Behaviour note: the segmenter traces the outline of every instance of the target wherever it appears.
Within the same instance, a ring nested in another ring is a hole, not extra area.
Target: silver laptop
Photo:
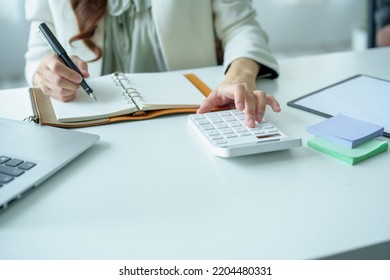
[[[23,197],[46,179],[89,148],[99,140],[99,136],[92,134],[46,126],[41,126],[36,124],[4,119],[0,118],[0,212],[8,207],[14,202]]]

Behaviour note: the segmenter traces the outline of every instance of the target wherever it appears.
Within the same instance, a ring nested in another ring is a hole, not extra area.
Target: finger
[[[213,108],[225,105],[227,105],[232,102],[232,99],[225,96],[219,93],[218,90],[214,90],[201,104],[198,110],[197,109],[197,113],[203,113],[210,112]]]
[[[237,110],[241,111],[245,109],[246,107],[246,89],[244,85],[240,84],[236,84],[234,85],[233,86],[233,93],[235,105]]]
[[[201,104],[197,111],[198,114],[203,113],[210,112],[213,107],[215,107],[217,96],[217,95],[215,91],[213,91]]]
[[[45,94],[50,96],[58,100],[63,102],[67,102],[73,100],[76,96],[75,92],[73,91],[66,90],[61,88],[46,86],[48,85],[44,85],[40,87],[44,93]]]
[[[66,102],[70,101],[74,99],[76,95],[76,91],[79,87],[79,85],[55,73],[48,68],[44,68],[43,73],[41,73],[41,86],[45,94],[49,95],[56,99],[60,101]]]
[[[41,87],[44,93],[60,101],[66,102],[69,101],[73,100],[76,96],[76,91],[79,86],[73,87],[73,83],[70,89],[64,87],[58,86],[50,82],[44,82]]]
[[[55,74],[62,78],[64,78],[69,81],[75,84],[80,84],[83,79],[82,75],[81,75],[74,70],[70,68],[60,61],[56,61],[51,61],[48,65],[47,67]]]
[[[84,77],[88,78],[90,76],[88,70],[88,64],[77,56],[73,56],[75,55],[71,56],[72,61],[73,61],[80,71]]]
[[[43,77],[45,81],[47,81],[49,88],[57,93],[57,96],[64,96],[67,100],[66,96],[73,96],[75,91],[77,90],[82,79],[81,75],[68,67],[64,64],[56,57],[47,57],[46,65],[43,69]]]
[[[256,103],[256,115],[255,117],[257,122],[260,122],[262,119],[265,113],[267,101],[267,94],[263,91],[259,90],[255,90],[253,93],[256,97],[257,102]]]
[[[275,112],[280,112],[281,110],[280,104],[278,102],[273,96],[267,96],[267,105],[271,106],[272,110]]]
[[[252,128],[256,126],[256,114],[257,110],[256,105],[256,97],[253,93],[247,92],[245,99],[245,106],[246,124],[247,126]]]
[[[79,85],[79,84],[67,79],[67,78],[57,74],[49,69],[45,70],[47,71],[44,71],[43,75],[45,82],[43,83],[50,85],[49,87],[52,89],[56,89],[57,91],[61,91],[63,88],[65,91],[70,91],[74,92],[78,89]]]

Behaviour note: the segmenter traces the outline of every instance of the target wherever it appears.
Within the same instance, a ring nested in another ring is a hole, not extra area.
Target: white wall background
[[[362,8],[365,0],[252,0],[257,11],[259,20],[264,28],[268,33],[270,40],[270,45],[277,57],[291,57],[312,54],[346,50],[351,48],[351,29],[362,22]],[[25,85],[23,80],[24,56],[27,42],[28,26],[24,19],[24,2],[29,0],[0,0],[0,88],[12,87]]]
[[[351,33],[353,28],[365,21],[365,0],[251,0],[257,11],[259,21],[270,37],[270,45],[276,54],[283,56],[297,56],[310,54],[344,50],[351,49]]]
[[[24,60],[24,55],[27,46],[28,26],[24,18],[24,0],[14,0],[10,1],[6,0],[0,0],[0,79],[1,87],[4,88],[9,85],[18,84],[22,84],[20,81],[23,76]]]

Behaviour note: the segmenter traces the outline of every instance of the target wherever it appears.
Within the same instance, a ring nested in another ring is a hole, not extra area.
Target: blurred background
[[[366,0],[252,0],[257,11],[259,21],[269,35],[270,45],[276,57],[280,59],[325,53],[352,50],[360,50],[366,48],[366,16],[367,12]],[[24,79],[24,54],[26,50],[29,27],[24,17],[24,2],[29,0],[0,0],[0,37],[2,41],[0,45],[0,89],[26,86]]]

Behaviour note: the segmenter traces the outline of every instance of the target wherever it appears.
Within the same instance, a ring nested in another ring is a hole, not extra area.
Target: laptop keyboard
[[[36,165],[36,163],[6,156],[2,155],[0,155],[0,187],[10,182],[32,168]]]

